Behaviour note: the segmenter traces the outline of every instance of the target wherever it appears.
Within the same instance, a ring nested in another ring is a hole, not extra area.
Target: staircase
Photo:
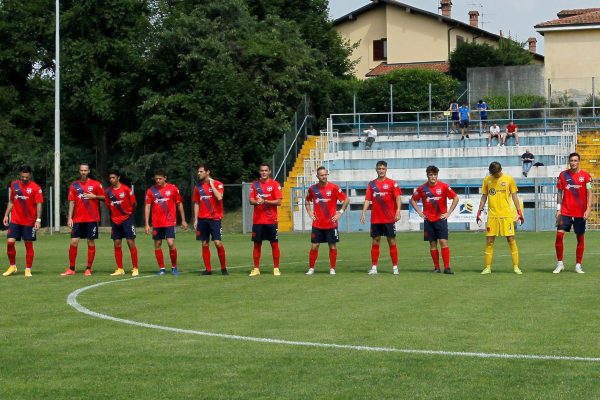
[[[600,229],[600,189],[596,180],[600,177],[600,131],[588,131],[579,133],[576,150],[581,156],[580,168],[585,170],[592,175],[594,181],[592,186],[592,190],[594,194],[594,198],[592,206],[592,211],[588,221],[588,229]]]
[[[292,230],[293,223],[292,216],[291,192],[291,188],[297,186],[297,178],[304,175],[304,166],[305,160],[309,160],[311,156],[311,149],[313,154],[317,147],[319,136],[308,136],[304,142],[292,169],[289,173],[283,186],[282,193],[282,205],[279,210],[278,219],[278,227],[280,232],[288,232]]]

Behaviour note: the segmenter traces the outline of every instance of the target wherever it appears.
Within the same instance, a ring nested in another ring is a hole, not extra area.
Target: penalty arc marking
[[[116,317],[93,311],[79,304],[77,299],[80,294],[92,289],[110,284],[124,282],[137,279],[151,278],[151,276],[108,281],[95,284],[78,289],[70,293],[67,298],[67,304],[80,312],[89,316],[124,324],[140,327],[184,334],[212,337],[227,339],[262,343],[309,347],[358,351],[414,354],[456,357],[469,357],[495,359],[538,360],[563,361],[600,362],[600,357],[590,357],[546,355],[512,354],[450,351],[414,349],[402,349],[390,347],[378,347],[338,344],[288,340],[226,334],[195,330],[183,329],[135,321]]]

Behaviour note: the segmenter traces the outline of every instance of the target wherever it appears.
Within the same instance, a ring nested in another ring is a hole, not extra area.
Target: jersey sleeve
[[[373,192],[372,191],[371,185],[369,182],[366,189],[365,200],[372,201]]]
[[[174,203],[177,204],[182,203],[182,197],[179,190],[177,186],[173,185],[173,191],[174,189],[173,197]]]
[[[336,186],[336,199],[339,201],[345,201],[347,197],[346,193],[338,186]]]
[[[224,194],[224,190],[225,191],[223,183],[219,181],[215,181],[215,185],[220,194]]]
[[[98,183],[94,189],[94,194],[97,196],[105,196],[105,192],[103,187],[101,183]]]
[[[198,188],[195,185],[194,188],[192,197],[192,201],[195,203],[201,204],[200,203],[200,196]]]
[[[487,195],[488,193],[488,180],[486,177],[483,181],[481,191],[483,195]]]
[[[281,199],[283,198],[281,185],[277,184],[274,191],[274,199],[276,200]]]
[[[457,195],[455,191],[448,185],[446,187],[446,193],[448,198],[453,199],[457,197]]]
[[[314,194],[312,188],[313,187],[309,187],[308,192],[306,197],[306,201],[310,202],[314,200]]]
[[[14,202],[15,198],[15,192],[13,188],[13,184],[12,182],[9,188],[10,192],[9,197],[10,200]]]
[[[130,201],[130,202],[133,208],[137,203],[137,200],[132,189],[131,188],[128,190],[128,194]]]
[[[394,197],[397,197],[401,195],[402,193],[401,189],[397,183],[397,182],[394,181],[394,185],[393,192]]]
[[[514,178],[511,177],[509,185],[509,193],[513,194],[518,192],[518,188],[514,179]]]
[[[74,188],[73,184],[71,184],[69,188],[67,201],[75,201],[76,197],[77,199],[77,194],[75,189]]]
[[[422,197],[422,191],[421,186],[420,186],[416,188],[412,195],[412,199],[416,201],[420,200]]]
[[[154,200],[154,196],[151,190],[149,188],[146,193],[146,198],[145,203],[148,204],[152,204]]]

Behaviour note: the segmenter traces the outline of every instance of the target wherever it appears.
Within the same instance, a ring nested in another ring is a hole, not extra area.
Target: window
[[[378,61],[387,60],[387,39],[383,38],[383,39],[373,41],[373,59],[374,61]]]
[[[456,45],[457,47],[464,43],[465,43],[465,38],[463,36],[457,35],[456,38]]]

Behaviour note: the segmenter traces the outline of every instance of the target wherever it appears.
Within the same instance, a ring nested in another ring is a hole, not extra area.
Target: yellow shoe
[[[483,275],[487,274],[491,274],[492,270],[491,272],[491,267],[485,267],[483,271],[480,273]]]
[[[25,271],[24,276],[27,277],[32,277],[31,269],[30,268],[26,268]]]
[[[514,273],[518,275],[522,275],[523,274],[519,267],[514,267]]]
[[[135,277],[139,276],[139,269],[137,268],[133,268],[135,269],[132,269],[131,277]]]
[[[278,268],[274,268],[273,271],[273,275],[276,276],[280,276],[281,274],[280,269]]]
[[[260,275],[260,270],[258,268],[254,268],[249,275],[251,277]]]
[[[2,275],[6,277],[10,276],[16,273],[17,272],[17,268],[16,265],[12,265],[8,267],[8,268]]]
[[[123,268],[118,268],[109,276],[120,276],[125,275],[125,272]]]

